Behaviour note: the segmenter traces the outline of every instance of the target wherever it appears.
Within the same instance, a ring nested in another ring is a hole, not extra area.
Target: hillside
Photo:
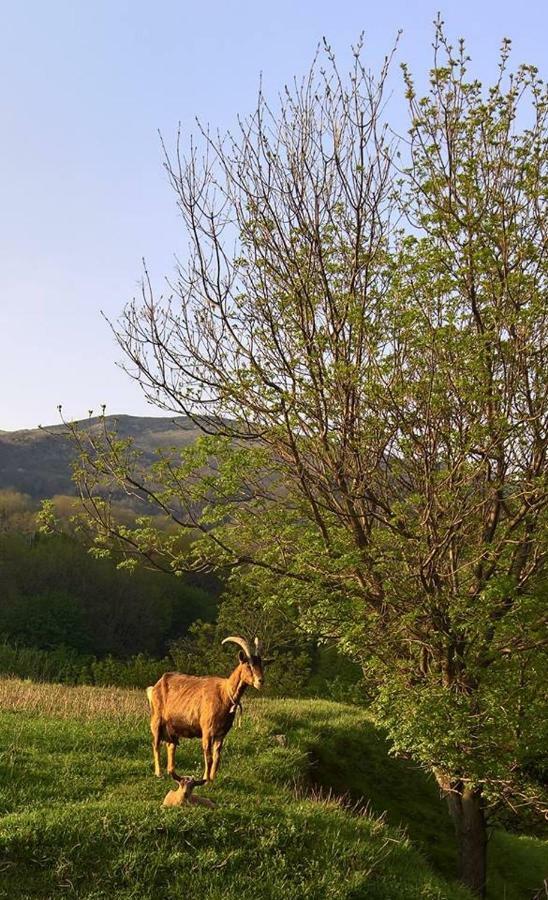
[[[0,489],[9,488],[28,494],[36,500],[60,494],[74,494],[74,486],[71,480],[71,463],[74,457],[74,451],[70,442],[64,435],[65,429],[62,424],[44,428],[8,432],[0,431]],[[116,425],[120,438],[132,437],[137,447],[143,451],[145,458],[152,461],[156,447],[182,447],[195,440],[199,433],[192,421],[185,417],[141,417],[121,415],[105,417],[108,428]],[[91,418],[81,424],[93,431],[103,427],[103,419]]]
[[[394,760],[362,709],[323,701],[247,700],[242,725],[228,736],[218,782],[201,790],[218,803],[216,810],[193,807],[165,810],[159,805],[171,782],[152,777],[145,697],[142,692],[43,685],[0,680],[0,847],[0,897],[22,900],[56,898],[64,895],[94,900],[101,898],[206,897],[210,900],[322,900],[326,898],[386,900],[465,900],[470,896],[445,873],[452,864],[451,836],[437,792],[424,775],[405,762]],[[539,840],[499,833],[490,841],[489,892],[490,900],[528,898],[542,885],[544,848]],[[199,772],[200,743],[183,741],[178,752],[178,771]],[[337,799],[347,778],[352,793],[345,800]]]

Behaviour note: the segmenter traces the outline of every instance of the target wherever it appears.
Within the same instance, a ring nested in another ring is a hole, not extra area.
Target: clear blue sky
[[[3,0],[0,21],[0,429],[9,430],[56,422],[58,402],[70,417],[82,417],[105,402],[110,413],[155,414],[135,385],[114,365],[120,354],[99,310],[114,318],[135,292],[144,255],[156,285],[173,270],[173,255],[184,248],[185,242],[162,167],[157,129],[172,143],[179,119],[185,134],[190,134],[195,116],[223,128],[252,108],[261,70],[267,92],[275,93],[287,80],[305,71],[323,34],[342,56],[363,28],[366,34],[366,55],[374,68],[390,47],[397,29],[404,29],[399,54],[418,73],[425,73],[430,65],[431,23],[440,4],[423,0],[328,0],[211,0],[202,3],[179,0]],[[442,9],[450,37],[466,36],[478,76],[488,79],[494,75],[498,46],[503,35],[513,38],[515,62],[533,62],[545,73],[548,3],[539,1],[449,0]],[[396,117],[399,98],[393,100]]]

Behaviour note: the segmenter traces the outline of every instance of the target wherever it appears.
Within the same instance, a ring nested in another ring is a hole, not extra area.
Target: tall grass
[[[114,687],[103,689],[87,686],[78,686],[74,687],[60,684],[36,683],[27,680],[0,677],[0,709],[6,712],[27,712],[37,714],[40,718],[67,719],[78,721],[93,721],[97,719],[110,718],[118,721],[122,719],[146,719],[148,712],[148,704],[145,693],[141,690],[131,690]]]

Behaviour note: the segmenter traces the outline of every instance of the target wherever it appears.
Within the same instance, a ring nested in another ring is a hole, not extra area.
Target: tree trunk
[[[481,791],[436,772],[436,778],[447,801],[449,811],[455,827],[458,853],[458,877],[465,886],[479,897],[484,898],[486,893],[486,872],[487,832]]]

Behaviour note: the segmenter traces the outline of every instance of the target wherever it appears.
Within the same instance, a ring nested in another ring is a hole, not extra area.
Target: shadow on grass
[[[309,754],[309,782],[311,787],[330,790],[339,795],[346,795],[354,802],[362,799],[376,816],[385,813],[388,824],[403,828],[408,836],[440,873],[452,879],[456,868],[456,857],[454,831],[445,806],[434,780],[412,762],[388,755],[390,746],[379,730],[362,714],[356,726],[356,709],[352,711],[352,726],[345,715],[329,718],[329,709],[307,710],[305,719],[291,722],[291,716],[284,710],[269,712],[268,717],[274,731],[286,733],[291,744],[291,732],[298,734],[301,742],[309,732],[307,743]]]

